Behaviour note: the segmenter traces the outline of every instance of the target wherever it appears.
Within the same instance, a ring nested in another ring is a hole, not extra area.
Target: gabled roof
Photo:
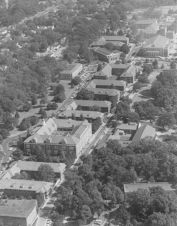
[[[121,52],[117,50],[111,51],[105,48],[102,48],[98,47],[94,49],[95,52],[103,55],[108,56],[112,54],[121,54]]]
[[[53,170],[55,173],[59,173],[63,172],[65,168],[65,164],[63,163],[54,163],[42,162],[26,161],[19,160],[17,163],[17,165],[20,169],[22,171],[38,171],[38,168],[42,165],[44,164],[50,166]]]
[[[168,191],[172,191],[176,190],[174,189],[170,186],[172,185],[167,182],[152,182],[154,183],[148,182],[150,183],[136,183],[128,184],[124,184],[124,192],[127,193],[135,192],[139,189],[148,189],[154,187],[161,187],[163,190]]]
[[[82,66],[83,65],[78,63],[76,64],[72,64],[68,65],[66,69],[61,72],[63,74],[67,74],[75,72],[76,70]]]
[[[15,199],[11,200],[9,199],[5,199],[7,200],[0,200],[0,217],[8,217],[23,218],[27,218],[31,213],[36,206],[37,208],[37,201],[35,200],[19,200]]]
[[[61,112],[59,115],[59,117],[72,117],[73,114],[75,117],[80,117],[82,114],[83,118],[90,118],[94,119],[99,118],[97,117],[103,118],[104,114],[104,113],[93,111],[86,111],[78,110],[74,110],[72,111],[68,110],[64,112]]]
[[[134,136],[132,140],[132,142],[138,142],[142,139],[143,139],[147,137],[155,138],[156,134],[156,132],[155,128],[154,128],[151,126],[147,124],[146,124],[142,126],[137,130],[137,131]]]
[[[103,36],[106,41],[127,41],[128,39],[129,38],[123,35],[121,36]]]
[[[120,93],[118,90],[114,89],[109,89],[95,88],[89,88],[90,91],[95,92],[93,93],[98,95],[98,94],[102,95],[113,96],[119,95]]]
[[[156,22],[156,20],[152,19],[146,19],[144,20],[139,20],[134,23],[137,25],[148,25],[152,24]]]
[[[126,82],[122,80],[113,80],[109,79],[105,80],[101,79],[95,79],[90,82],[96,85],[107,85],[112,86],[110,85],[117,86],[126,86]]]
[[[79,106],[86,106],[91,107],[91,106],[106,107],[110,107],[111,106],[111,102],[107,101],[103,101],[89,100],[75,100],[76,104]]]

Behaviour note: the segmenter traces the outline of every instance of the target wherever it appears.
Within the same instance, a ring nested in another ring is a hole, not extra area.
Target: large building
[[[110,43],[119,48],[121,48],[125,43],[128,44],[129,42],[129,38],[125,36],[102,36],[102,37],[92,43],[91,43],[90,47],[99,47],[103,48],[106,44]]]
[[[110,64],[106,64],[102,69],[94,74],[94,78],[97,79],[107,79],[111,77],[112,75],[112,68]]]
[[[1,201],[0,199],[0,225],[5,226],[35,226],[38,217],[37,210],[37,201],[32,199],[33,200],[10,200],[12,199],[6,200],[2,199]]]
[[[125,44],[129,44],[129,38],[123,35],[121,36],[103,36],[103,37],[107,43],[114,43],[119,42],[117,43],[121,42]]]
[[[120,57],[122,52],[121,52],[117,50],[111,51],[105,48],[104,48],[96,47],[98,48],[94,48],[93,51],[95,56],[101,61],[103,61],[109,63],[114,63],[120,60]]]
[[[75,77],[79,75],[79,74],[82,70],[83,68],[82,64],[78,64],[80,63],[76,64],[71,64],[67,66],[67,69],[63,70],[60,74],[60,79],[63,80],[71,80]]]
[[[169,46],[170,44],[169,39],[163,36],[158,35],[148,40],[143,44],[142,48],[143,52],[143,56],[148,58],[152,57],[152,58],[161,56],[162,57],[168,57],[169,51]]]
[[[158,26],[158,24],[157,20],[153,19],[146,19],[144,20],[139,20],[135,22],[136,28],[138,29],[142,29],[140,30],[148,28],[149,26],[154,25]]]
[[[140,126],[136,132],[132,140],[132,142],[138,142],[143,139],[145,138],[149,138],[154,139],[156,138],[156,132],[155,128],[154,128],[151,126],[147,124]]]
[[[109,89],[114,89],[118,90],[122,92],[124,92],[126,88],[126,82],[121,80],[110,80],[112,79],[106,80],[99,79],[95,79],[90,83],[90,87],[94,88]]]
[[[44,164],[50,166],[53,170],[55,174],[56,178],[62,177],[65,170],[65,166],[67,166],[63,163],[53,163],[43,162],[25,161],[19,160],[11,165],[7,171],[2,175],[1,179],[8,179],[12,178],[15,174],[18,174],[22,172],[26,172],[30,175],[33,176],[33,173],[38,171],[39,167]]]
[[[136,74],[136,68],[134,64],[114,64],[110,65],[112,66],[112,75],[115,75],[116,76],[118,80],[123,80],[127,82],[128,83],[133,83],[135,82]]]
[[[166,69],[162,71],[162,75],[169,76],[177,76],[177,69]]]
[[[9,198],[20,198],[22,197],[26,199],[30,198],[35,199],[41,198],[40,199],[40,204],[42,204],[43,203],[45,199],[47,199],[53,187],[53,183],[41,181],[28,180],[24,180],[20,179],[21,180],[15,179],[1,179],[0,182],[0,192],[3,192]]]
[[[149,182],[147,183],[138,183],[124,184],[124,193],[127,194],[138,191],[138,189],[140,189],[149,190],[150,188],[159,187],[168,192],[176,191],[174,190],[176,189],[172,188],[172,185],[167,182]]]
[[[68,110],[63,112],[62,112],[58,114],[58,118],[66,119],[67,118],[71,118],[76,120],[80,120],[85,119],[89,121],[89,122],[93,122],[96,118],[100,118],[102,121],[104,117],[104,113],[95,111],[90,111],[74,110]]]
[[[114,89],[109,89],[95,88],[97,89],[93,88],[88,89],[94,93],[94,98],[95,100],[108,101],[116,103],[118,103],[120,99],[120,92],[118,90]]]
[[[26,152],[35,152],[36,147],[40,147],[44,150],[50,150],[51,154],[56,156],[59,155],[64,152],[66,158],[71,156],[74,158],[79,156],[82,154],[82,150],[92,137],[92,128],[91,124],[86,121],[74,121],[76,120],[59,119],[51,118],[47,120],[47,121],[35,134],[27,138],[24,142],[24,147]]]
[[[109,101],[105,101],[89,100],[75,100],[76,106],[77,106],[77,110],[90,111],[99,111],[103,113],[110,113],[111,107],[111,102]]]

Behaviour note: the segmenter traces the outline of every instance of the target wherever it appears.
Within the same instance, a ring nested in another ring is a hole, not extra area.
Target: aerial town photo
[[[0,0],[0,226],[177,226],[177,0]]]

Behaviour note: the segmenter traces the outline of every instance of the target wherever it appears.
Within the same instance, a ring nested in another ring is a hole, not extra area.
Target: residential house
[[[110,64],[106,64],[102,69],[94,74],[94,79],[107,79],[111,77],[112,75],[112,68]]]
[[[115,50],[111,51],[105,48],[96,47],[98,48],[94,48],[93,51],[95,56],[101,61],[103,61],[109,63],[114,63],[120,60],[120,58],[121,54],[123,53],[117,50]]]
[[[156,132],[155,128],[154,128],[151,126],[147,124],[143,124],[145,125],[140,126],[136,132],[132,140],[132,142],[138,142],[142,139],[147,138],[155,139],[156,137]]]
[[[111,107],[111,102],[109,101],[105,101],[89,100],[75,100],[75,102],[77,106],[77,110],[92,111],[99,111],[103,113],[110,113]]]
[[[102,121],[104,117],[104,113],[95,111],[90,111],[74,110],[68,110],[63,112],[62,112],[58,114],[58,118],[64,118],[62,119],[71,118],[75,120],[80,120],[84,119],[88,120],[88,122],[92,123],[96,118],[100,118]]]
[[[159,187],[166,191],[167,192],[171,192],[177,190],[171,187],[173,186],[170,183],[166,182],[149,182],[147,183],[138,183],[124,184],[124,193],[127,194],[138,191],[138,189],[142,189],[149,190],[150,188]]]
[[[109,89],[115,89],[121,91],[122,94],[125,91],[126,87],[126,82],[121,80],[110,80],[112,79],[106,80],[99,79],[95,79],[90,83],[89,87],[94,88]]]
[[[16,199],[13,200],[9,199],[2,199],[0,202],[0,225],[9,226],[34,226],[37,220],[38,216],[38,212],[37,201],[33,199],[29,200],[23,200],[25,199],[20,200]]]
[[[24,180],[20,179],[19,180],[15,179],[3,179],[1,180],[0,181],[0,192],[3,192],[8,198],[12,198],[23,197],[26,199],[30,198],[29,197],[33,199],[38,199],[40,196],[40,205],[47,199],[53,187],[53,183],[41,181],[28,180]]]
[[[169,48],[170,42],[169,44],[169,39],[163,36],[158,35],[148,40],[143,44],[142,48],[143,52],[143,56],[146,57],[150,58],[151,57],[159,57],[159,56],[163,57],[167,57],[169,53]]]
[[[36,148],[40,147],[44,150],[50,150],[51,154],[55,156],[62,156],[63,151],[64,152],[66,159],[71,157],[74,159],[82,154],[83,149],[85,146],[90,140],[92,136],[92,125],[85,120],[86,121],[79,121],[73,120],[49,118],[47,121],[38,131],[24,141],[24,148],[27,153],[30,152],[35,152]]]
[[[78,64],[71,64],[67,66],[67,69],[63,70],[60,74],[60,79],[63,80],[71,80],[75,77],[79,75],[79,74],[83,69],[83,68],[82,64],[76,63]]]

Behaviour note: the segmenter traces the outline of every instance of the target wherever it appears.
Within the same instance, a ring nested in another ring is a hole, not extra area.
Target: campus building
[[[83,68],[82,64],[78,64],[80,63],[76,64],[71,64],[67,66],[67,68],[60,73],[60,79],[63,80],[71,80],[75,77],[79,75],[79,74],[82,70]]]
[[[24,142],[24,148],[27,153],[30,152],[35,152],[35,148],[37,147],[41,147],[44,151],[46,150],[50,150],[51,154],[54,155],[59,155],[63,151],[66,157],[73,156],[74,159],[82,154],[82,150],[92,137],[92,128],[91,124],[86,121],[81,121],[62,119],[50,118],[44,124],[35,134],[27,138]]]
[[[23,200],[25,199],[20,200],[14,199],[15,200],[7,199],[4,199],[0,200],[0,225],[7,226],[35,226],[38,216],[37,205],[37,201],[32,199],[30,200]]]

